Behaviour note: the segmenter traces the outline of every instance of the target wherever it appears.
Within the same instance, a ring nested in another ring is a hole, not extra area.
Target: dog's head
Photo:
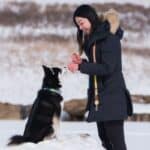
[[[56,89],[61,87],[60,81],[59,78],[59,73],[61,73],[62,72],[60,68],[56,67],[54,67],[50,68],[44,65],[41,67],[43,67],[44,73],[43,86],[42,84],[43,89],[44,87],[49,88],[55,88]]]

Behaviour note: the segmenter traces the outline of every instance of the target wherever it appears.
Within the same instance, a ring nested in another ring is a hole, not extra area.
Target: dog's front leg
[[[58,139],[60,132],[60,118],[58,116],[54,115],[53,120],[53,124],[54,134],[57,139]]]

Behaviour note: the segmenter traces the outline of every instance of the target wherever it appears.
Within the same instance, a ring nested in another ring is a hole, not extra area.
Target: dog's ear
[[[54,67],[52,68],[56,76],[57,74],[57,77],[59,73],[62,73],[62,70],[61,69],[57,67]]]
[[[51,71],[50,70],[47,66],[43,65],[42,66],[45,74],[47,74]]]

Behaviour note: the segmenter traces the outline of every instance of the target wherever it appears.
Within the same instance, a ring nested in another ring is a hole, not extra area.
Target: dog
[[[45,139],[57,137],[57,129],[56,129],[59,125],[60,118],[61,112],[61,103],[63,99],[63,98],[60,93],[60,90],[61,86],[59,78],[59,74],[62,70],[61,69],[56,67],[50,68],[44,65],[43,64],[44,76],[42,86],[42,87],[38,92],[37,97],[34,102],[31,109],[25,128],[23,135],[16,135],[11,137],[8,146],[13,145],[18,145],[26,142],[30,142],[37,143]]]

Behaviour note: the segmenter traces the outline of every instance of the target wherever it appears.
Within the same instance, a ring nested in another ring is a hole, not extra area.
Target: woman
[[[104,14],[99,18],[95,10],[91,6],[87,5],[80,5],[75,11],[73,16],[73,20],[77,29],[77,39],[79,47],[79,53],[85,52],[88,60],[82,59],[79,54],[75,53],[71,56],[72,62],[68,64],[68,69],[72,72],[78,71],[78,70],[82,73],[89,75],[88,100],[86,109],[89,113],[87,119],[88,122],[97,122],[98,134],[102,142],[103,147],[104,147],[108,150],[126,150],[126,147],[124,133],[124,121],[127,117],[132,115],[132,105],[131,101],[130,94],[126,87],[122,71],[121,52],[121,48],[120,41],[123,35],[123,32],[119,26],[119,22],[117,14],[114,10],[110,10],[110,11]],[[97,93],[98,95],[98,103],[96,100],[97,95],[94,94]]]

